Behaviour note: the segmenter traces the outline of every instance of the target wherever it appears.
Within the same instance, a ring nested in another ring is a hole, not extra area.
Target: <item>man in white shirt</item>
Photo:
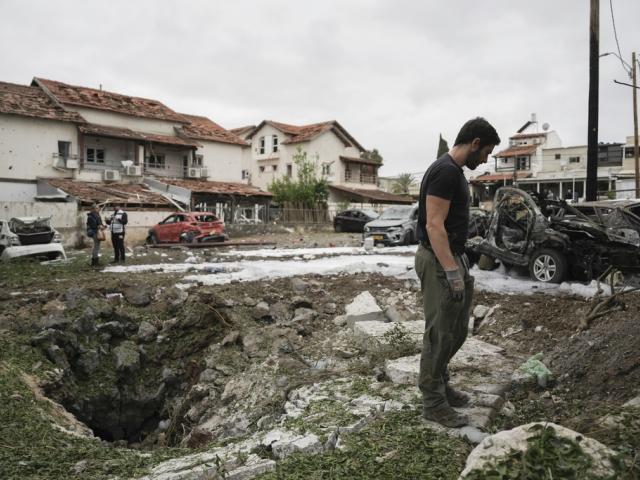
[[[114,212],[111,217],[107,221],[111,234],[111,239],[114,250],[114,259],[112,263],[125,262],[125,249],[124,245],[125,227],[128,221],[127,215],[121,207],[116,207]]]

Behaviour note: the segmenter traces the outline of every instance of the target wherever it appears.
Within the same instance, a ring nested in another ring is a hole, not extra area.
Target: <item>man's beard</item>
[[[477,150],[477,151],[469,153],[469,154],[465,162],[465,166],[471,170],[474,170],[479,166],[480,162],[480,150]]]

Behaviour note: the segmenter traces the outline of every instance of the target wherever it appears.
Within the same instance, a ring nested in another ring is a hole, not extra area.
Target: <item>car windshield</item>
[[[409,217],[412,207],[408,206],[404,207],[393,207],[386,210],[380,215],[379,219],[384,220],[399,220],[404,219]]]
[[[378,213],[373,210],[366,209],[361,211],[366,215],[371,218],[378,218]]]

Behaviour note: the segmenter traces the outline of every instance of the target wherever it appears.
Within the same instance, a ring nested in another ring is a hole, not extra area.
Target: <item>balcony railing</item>
[[[345,182],[350,183],[373,184],[377,185],[378,181],[378,176],[375,174],[369,174],[349,171],[345,171],[344,180]]]

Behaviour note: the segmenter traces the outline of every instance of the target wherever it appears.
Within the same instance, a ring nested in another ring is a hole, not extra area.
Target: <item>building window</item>
[[[557,154],[559,153],[555,154],[555,158],[556,160],[560,160],[561,158],[561,154]]]
[[[277,154],[279,145],[278,142],[278,135],[275,135],[275,133],[272,137],[272,152]]]
[[[261,154],[265,154],[265,137],[263,136],[259,138],[259,153]]]
[[[529,170],[530,168],[530,157],[524,156],[522,157],[517,157],[517,165],[516,169],[519,170]]]
[[[635,158],[634,149],[636,147],[625,147],[625,158]]]
[[[59,157],[64,159],[68,159],[70,154],[70,148],[71,142],[67,141],[58,141],[58,155]]]
[[[91,147],[86,149],[86,161],[90,163],[103,164],[105,163],[105,150]]]
[[[615,145],[600,145],[598,149],[598,166],[622,166],[623,154],[623,150],[621,146],[613,144]]]
[[[245,170],[247,169],[241,171],[241,177],[242,179],[246,179],[250,178],[250,174],[249,170]]]
[[[292,164],[286,164],[286,176],[290,178],[292,177]]]
[[[202,167],[203,163],[203,155],[201,154],[196,154],[192,161],[192,166],[197,167]]]
[[[265,166],[260,166],[259,169],[260,173],[264,173],[265,169]]]
[[[157,169],[165,169],[166,167],[164,154],[157,154],[153,155],[149,155],[148,159],[147,160],[147,166],[148,168]]]
[[[330,164],[324,163],[322,165],[322,175],[327,176],[331,175],[330,174]]]
[[[569,157],[569,163],[579,163],[580,161],[580,157],[578,156],[572,156],[574,157]]]
[[[278,167],[277,165],[273,165],[272,167],[272,171],[275,172],[276,172]]]

